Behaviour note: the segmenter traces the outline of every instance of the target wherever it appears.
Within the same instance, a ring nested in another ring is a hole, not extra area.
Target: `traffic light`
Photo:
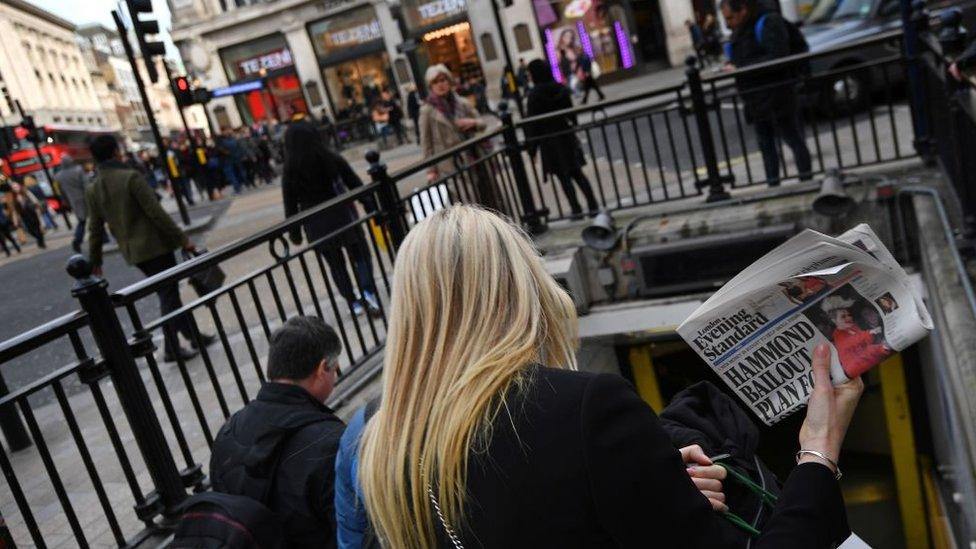
[[[33,143],[38,143],[41,139],[32,115],[22,115],[21,127],[26,131],[26,139]]]
[[[193,103],[201,104],[205,104],[209,102],[212,98],[212,94],[209,89],[205,88],[196,88],[192,90],[193,98]]]
[[[155,65],[154,58],[165,54],[165,43],[150,38],[146,36],[160,33],[158,21],[150,18],[141,19],[140,14],[153,14],[152,0],[126,0],[130,16],[143,58],[147,74],[151,82],[156,83],[159,76]]]
[[[184,107],[192,105],[194,102],[194,93],[191,87],[190,82],[187,77],[183,76],[173,78],[172,85],[173,92],[177,103],[180,107]]]
[[[13,128],[6,126],[2,126],[0,129],[0,157],[6,157],[14,151],[15,144],[17,141]]]

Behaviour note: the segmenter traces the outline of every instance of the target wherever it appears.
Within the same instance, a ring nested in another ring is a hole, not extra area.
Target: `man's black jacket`
[[[264,385],[255,399],[231,417],[218,433],[214,443],[210,466],[210,474],[214,491],[260,498],[277,461],[278,471],[266,504],[282,518],[285,536],[291,547],[335,547],[334,480],[334,462],[344,425],[334,413],[299,386],[269,382]]]
[[[759,11],[732,34],[731,63],[738,68],[742,68],[779,59],[790,55],[790,38],[788,26],[781,15],[774,11]],[[747,121],[766,120],[792,115],[796,108],[795,87],[792,82],[796,75],[796,68],[779,68],[736,77],[736,82],[743,99],[745,113]],[[765,15],[760,40],[756,33],[757,20]]]

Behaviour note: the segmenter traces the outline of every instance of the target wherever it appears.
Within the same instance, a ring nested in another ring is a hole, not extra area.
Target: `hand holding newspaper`
[[[805,406],[813,385],[811,363],[813,350],[821,341],[830,343],[832,351],[831,378],[837,385],[866,372],[892,354],[902,350],[926,336],[933,324],[920,294],[909,282],[908,276],[869,226],[862,224],[835,238],[807,229],[759,259],[727,283],[678,327],[678,333],[765,424],[772,425]]]

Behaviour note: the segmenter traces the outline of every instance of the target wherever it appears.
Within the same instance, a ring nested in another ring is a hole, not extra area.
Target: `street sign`
[[[253,80],[255,81],[242,82],[212,90],[212,96],[214,98],[234,95],[259,90],[264,88],[264,84],[262,80]]]

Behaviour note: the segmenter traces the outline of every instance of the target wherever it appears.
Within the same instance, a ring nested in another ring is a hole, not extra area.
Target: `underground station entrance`
[[[803,409],[770,428],[764,425],[678,335],[675,329],[720,286],[759,257],[807,227],[834,235],[862,221],[870,224],[907,269],[914,284],[923,286],[929,310],[939,310],[939,296],[932,290],[947,276],[941,266],[925,261],[925,246],[919,256],[905,252],[914,244],[899,237],[891,204],[881,199],[863,201],[857,216],[842,221],[821,219],[810,211],[818,189],[768,194],[720,209],[697,206],[684,212],[617,214],[617,219],[599,219],[589,224],[616,240],[608,250],[596,250],[586,244],[586,222],[555,230],[538,239],[551,274],[572,294],[579,313],[580,335],[579,369],[587,371],[617,373],[630,380],[641,396],[659,415],[682,392],[705,381],[726,395],[748,416],[760,435],[756,455],[782,483],[794,466]],[[944,489],[952,454],[959,450],[944,403],[952,365],[944,361],[952,352],[943,331],[957,330],[937,321],[937,329],[928,338],[889,358],[863,376],[865,391],[843,446],[841,486],[852,531],[871,547],[896,548],[953,547],[953,522],[958,521],[959,493]],[[917,226],[919,238],[924,239],[925,227]]]

